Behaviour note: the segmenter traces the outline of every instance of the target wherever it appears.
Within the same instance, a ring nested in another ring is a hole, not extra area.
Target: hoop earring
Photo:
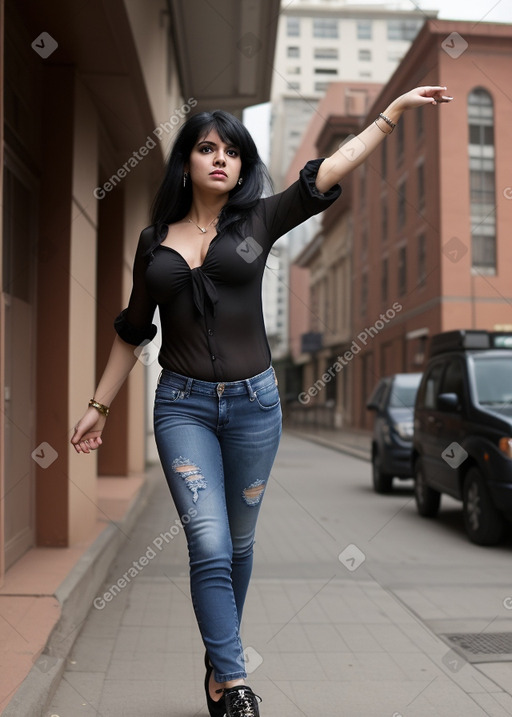
[[[188,175],[188,174],[186,171],[183,175],[183,187],[185,188],[187,183]]]
[[[240,177],[237,183],[239,185],[241,185],[243,183],[243,179],[244,178]]]

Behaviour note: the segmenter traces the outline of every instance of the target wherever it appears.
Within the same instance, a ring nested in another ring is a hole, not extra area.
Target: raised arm
[[[360,133],[344,144],[322,163],[319,169],[316,181],[316,187],[323,194],[356,167],[363,163],[375,148],[384,140],[386,135],[391,133],[404,111],[424,105],[450,102],[453,98],[444,94],[448,88],[441,86],[424,86],[412,90],[395,99],[372,123]]]

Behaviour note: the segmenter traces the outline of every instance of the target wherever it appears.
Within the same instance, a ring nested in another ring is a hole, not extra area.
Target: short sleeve
[[[327,209],[340,195],[342,191],[340,185],[336,184],[324,193],[319,192],[315,184],[318,170],[324,159],[320,158],[308,162],[300,172],[298,180],[284,191],[261,200],[264,212],[264,220],[268,233],[274,241],[281,236],[309,218]]]
[[[153,242],[154,234],[154,227],[148,227],[140,235],[133,266],[133,285],[128,305],[116,318],[114,322],[114,328],[122,340],[133,345],[139,345],[145,341],[151,341],[157,333],[157,327],[152,322],[157,302],[149,295],[146,285],[145,276],[149,258],[148,250]]]

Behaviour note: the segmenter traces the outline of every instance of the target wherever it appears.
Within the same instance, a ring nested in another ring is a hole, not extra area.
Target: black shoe
[[[208,710],[211,717],[225,717],[226,711],[224,695],[221,696],[220,700],[216,701],[211,698],[209,688],[210,677],[213,669],[208,657],[207,651],[205,654],[205,665],[206,669],[205,684],[205,690]],[[222,690],[218,691],[222,693]]]
[[[258,705],[258,699],[261,703],[261,698],[253,693],[251,688],[245,685],[241,685],[230,688],[224,690],[225,710],[225,717],[260,717]]]

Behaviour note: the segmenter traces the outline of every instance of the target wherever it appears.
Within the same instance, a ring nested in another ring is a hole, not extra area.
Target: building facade
[[[270,171],[277,189],[282,189],[296,179],[299,168],[294,160],[301,145],[310,146],[311,152],[305,159],[311,159],[316,149],[310,135],[319,113],[322,121],[322,111],[319,104],[332,83],[347,82],[360,86],[377,86],[388,80],[406,52],[426,17],[436,16],[434,11],[421,11],[406,2],[365,6],[344,0],[294,0],[288,3],[283,0],[279,23],[272,87]],[[279,241],[276,249],[292,260],[312,238],[318,229],[318,220],[312,219],[303,227]],[[271,282],[264,283],[264,302],[266,307],[275,306],[281,299],[275,288],[289,285],[290,263],[283,260],[277,283]],[[361,113],[361,103],[366,101],[363,89],[347,94],[338,115],[346,111],[350,117]],[[274,355],[276,360],[286,360],[288,337],[283,327],[280,334],[273,335]],[[281,310],[288,316],[289,308],[286,302]],[[265,318],[272,325],[270,308]],[[293,165],[296,172],[288,172]]]
[[[361,126],[365,126],[396,97],[414,86],[445,84],[456,99],[448,105],[428,106],[404,114],[391,136],[351,175],[352,189],[353,243],[351,261],[351,343],[340,373],[350,372],[351,412],[346,421],[353,426],[367,429],[372,423],[364,404],[379,377],[396,372],[421,371],[425,364],[430,336],[441,331],[456,329],[512,329],[512,290],[510,280],[512,249],[508,237],[512,208],[509,170],[512,154],[509,139],[507,79],[512,69],[512,26],[503,24],[427,21],[400,66],[376,99]],[[329,369],[327,355],[302,387],[305,392]],[[330,310],[336,325],[336,314],[346,310],[339,301]],[[326,391],[320,389],[311,401],[326,402]],[[321,354],[311,354],[309,363],[314,366]],[[312,278],[310,303],[316,302]]]
[[[221,13],[204,0],[182,3],[163,0],[109,0],[81,6],[59,0],[48,4],[1,0],[1,143],[3,222],[0,231],[1,290],[0,297],[0,485],[0,577],[29,550],[38,546],[65,547],[85,542],[98,531],[97,477],[142,475],[146,466],[148,422],[145,395],[151,392],[158,369],[155,352],[139,352],[140,361],[117,396],[104,435],[106,441],[99,452],[87,457],[77,455],[69,443],[75,423],[85,410],[107,360],[114,336],[113,319],[128,302],[133,259],[140,231],[149,223],[150,204],[163,173],[164,160],[177,128],[191,112],[220,107],[240,115],[245,106],[268,100],[276,31],[272,22],[279,4],[224,2]],[[219,45],[217,37],[229,26],[230,42]]]
[[[299,146],[305,129],[320,100],[332,82],[385,83],[392,74],[407,51],[426,17],[436,15],[431,11],[421,11],[407,3],[372,5],[366,6],[341,0],[296,0],[283,3],[278,29],[274,76],[272,86],[272,147],[270,169],[277,187],[282,187],[286,173]]]

